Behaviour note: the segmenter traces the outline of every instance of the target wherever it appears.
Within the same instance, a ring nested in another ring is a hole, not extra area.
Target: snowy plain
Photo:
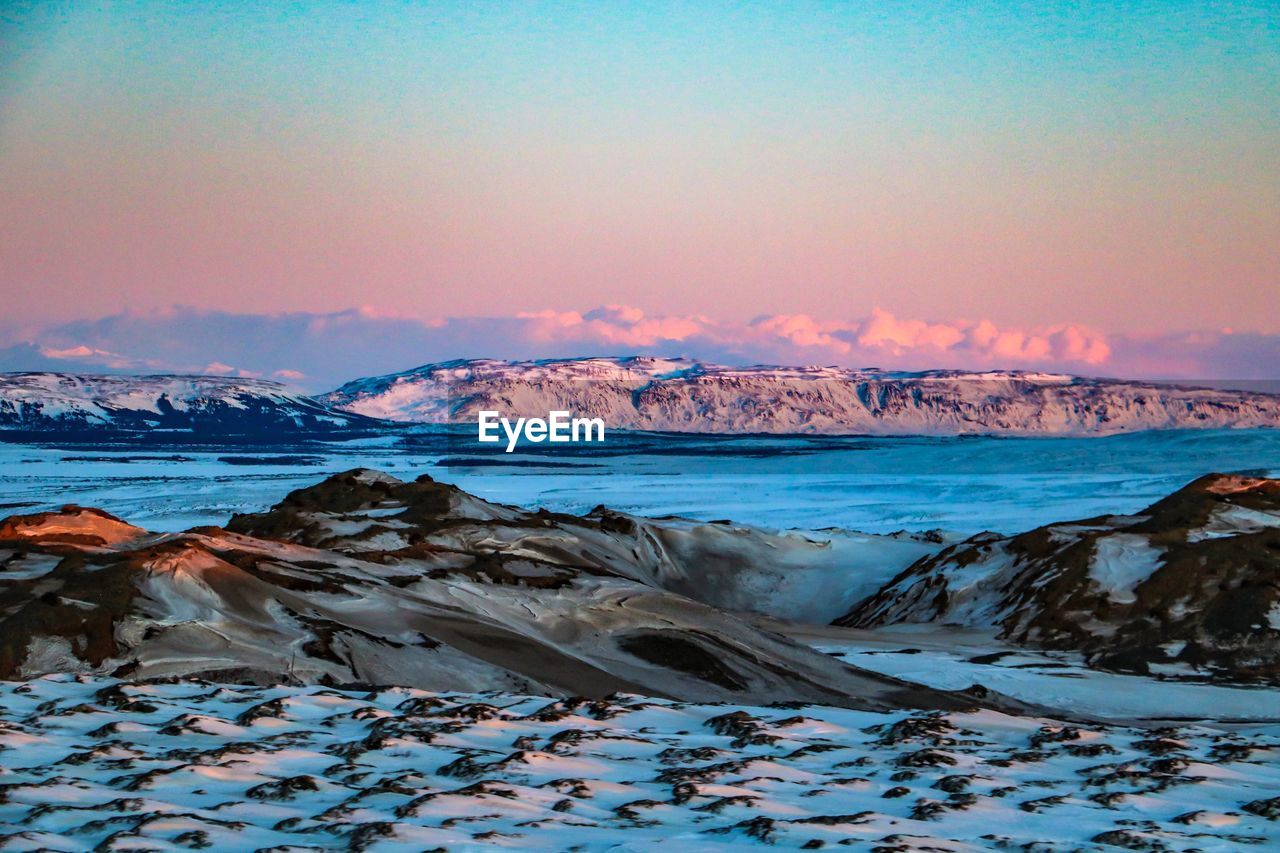
[[[396,434],[343,442],[318,441],[271,446],[124,444],[0,444],[0,512],[33,511],[71,503],[99,507],[155,531],[177,530],[200,524],[223,524],[234,513],[261,511],[289,491],[350,468],[371,467],[408,480],[425,473],[492,501],[582,514],[598,504],[636,515],[721,519],[775,529],[839,528],[876,533],[941,529],[965,536],[987,529],[1008,534],[1067,519],[1136,511],[1208,472],[1280,473],[1280,429],[1151,432],[1100,438],[746,437],[612,433],[607,449],[578,454],[559,445],[554,451],[477,456],[463,443]]]
[[[0,832],[5,850],[485,850],[702,850],[847,846],[868,850],[1193,850],[1274,849],[1279,840],[1280,736],[1246,727],[1231,732],[1197,725],[1149,729],[980,712],[958,713],[871,712],[829,708],[702,705],[619,695],[603,702],[563,701],[509,694],[433,694],[397,688],[358,693],[324,688],[218,686],[209,683],[133,684],[84,676],[50,676],[19,685],[0,682]]]

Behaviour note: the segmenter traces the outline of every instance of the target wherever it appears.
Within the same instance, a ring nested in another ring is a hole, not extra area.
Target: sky
[[[132,345],[67,332],[164,319],[239,316],[288,326],[290,316],[392,318],[422,329],[537,328],[489,347],[522,356],[646,347],[759,360],[778,357],[1072,366],[1123,372],[1225,369],[1203,362],[1176,366],[1148,343],[1208,335],[1254,367],[1280,327],[1280,3],[1106,2],[468,3],[306,2],[275,4],[145,2],[7,3],[0,10],[0,344],[40,353]],[[617,336],[583,317],[645,316],[646,334]],[[486,340],[438,334],[422,353],[482,351]],[[262,351],[241,340],[233,356],[260,364]],[[170,364],[135,347],[123,359]],[[717,346],[694,347],[711,328]]]

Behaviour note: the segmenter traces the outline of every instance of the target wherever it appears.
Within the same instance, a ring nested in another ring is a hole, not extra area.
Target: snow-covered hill
[[[289,391],[278,383],[258,379],[173,375],[135,376],[79,375],[58,373],[0,373],[0,431],[114,432],[159,429],[218,434],[276,434],[282,432],[327,432],[373,427],[376,422],[360,414],[335,410],[327,405]]]
[[[1134,516],[1110,516],[1053,524],[1011,538],[985,533],[919,561],[836,623],[863,629],[907,622],[998,629],[1003,639],[1042,647],[1083,651],[1095,665],[1129,671],[1205,672],[1230,678],[1280,683],[1280,480],[1228,475],[1206,475]]]
[[[635,357],[512,362],[488,360],[456,361],[427,365],[403,373],[354,381],[320,398],[332,406],[370,416],[408,422],[475,421],[479,410],[494,409],[509,415],[540,416],[561,408],[581,417],[602,417],[609,428],[719,433],[910,434],[1023,434],[1090,435],[1156,429],[1280,426],[1280,395],[1206,389],[1042,373],[934,371],[911,373],[836,368],[726,367],[685,360]]]
[[[267,513],[235,517],[227,528],[198,528],[179,534],[153,534],[98,510],[79,508],[9,518],[0,523],[0,679],[51,672],[86,671],[135,677],[197,676],[226,681],[398,684],[438,690],[510,690],[548,695],[603,696],[616,690],[705,701],[808,701],[864,707],[954,707],[972,703],[848,667],[829,656],[759,629],[724,608],[750,601],[767,608],[770,594],[784,613],[793,601],[806,611],[837,602],[860,581],[841,582],[841,550],[823,542],[714,525],[641,521],[602,510],[584,517],[525,511],[485,501],[426,477],[410,483],[362,469],[292,493]],[[901,543],[887,539],[884,553],[902,559]]]

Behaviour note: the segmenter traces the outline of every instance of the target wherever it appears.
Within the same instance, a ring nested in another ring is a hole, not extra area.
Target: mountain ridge
[[[557,359],[519,362],[485,359],[444,361],[385,376],[354,380],[318,398],[335,408],[399,422],[426,423],[473,421],[485,408],[532,418],[560,408],[585,417],[601,417],[611,429],[705,433],[943,435],[948,434],[1055,435],[1102,435],[1153,429],[1269,427],[1280,426],[1280,395],[1030,371],[893,371],[831,367],[723,366],[689,359],[638,357]]]
[[[169,431],[217,435],[262,435],[331,433],[367,430],[378,426],[378,421],[356,413],[340,411],[271,380],[183,374],[161,374],[134,376],[32,372],[0,374],[0,433],[47,432],[61,435]]]
[[[725,366],[684,359],[641,357],[515,361],[455,359],[384,376],[357,379],[325,394],[307,397],[271,380],[176,374],[136,376],[47,373],[0,374],[0,436],[12,441],[53,432],[61,436],[138,433],[273,437],[398,430],[413,424],[474,422],[481,410],[542,418],[555,409],[605,421],[607,429],[712,434],[1089,436],[1164,429],[1280,427],[1280,394],[1023,371],[896,371],[831,367]]]

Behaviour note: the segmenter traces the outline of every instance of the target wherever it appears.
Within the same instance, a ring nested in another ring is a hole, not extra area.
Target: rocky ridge
[[[804,701],[863,707],[958,707],[973,701],[858,670],[755,626],[713,603],[750,590],[752,572],[743,570],[738,594],[728,585],[706,601],[696,599],[694,555],[742,556],[746,539],[770,554],[789,547],[817,554],[822,544],[711,525],[644,523],[602,509],[582,518],[492,504],[426,477],[407,483],[377,472],[357,469],[292,493],[267,513],[235,517],[225,528],[203,527],[176,534],[152,534],[101,511],[74,507],[0,521],[0,679],[54,672],[92,672],[132,678],[189,677],[260,683],[395,684],[438,690],[502,690],[549,695],[603,696],[618,691],[701,701]]]
[[[710,433],[942,435],[965,434],[1042,435],[1101,435],[1157,429],[1261,427],[1280,425],[1280,395],[1021,371],[972,372],[949,370],[906,372],[828,367],[730,367],[680,359],[636,357],[509,362],[490,360],[453,361],[426,365],[397,374],[356,380],[320,398],[328,405],[364,415],[404,422],[476,422],[480,410],[495,410],[510,416],[545,417],[551,410],[567,410],[577,417],[600,417],[608,428]]]
[[[1231,679],[1280,683],[1280,481],[1250,476],[1213,474],[1200,478],[1134,516],[1107,516],[1048,525],[1016,536],[981,534],[916,562],[878,592],[853,607],[837,624],[867,628],[904,622],[995,628],[1002,639],[1049,648],[1081,650],[1096,666],[1131,671],[1158,670],[1204,672]]]

